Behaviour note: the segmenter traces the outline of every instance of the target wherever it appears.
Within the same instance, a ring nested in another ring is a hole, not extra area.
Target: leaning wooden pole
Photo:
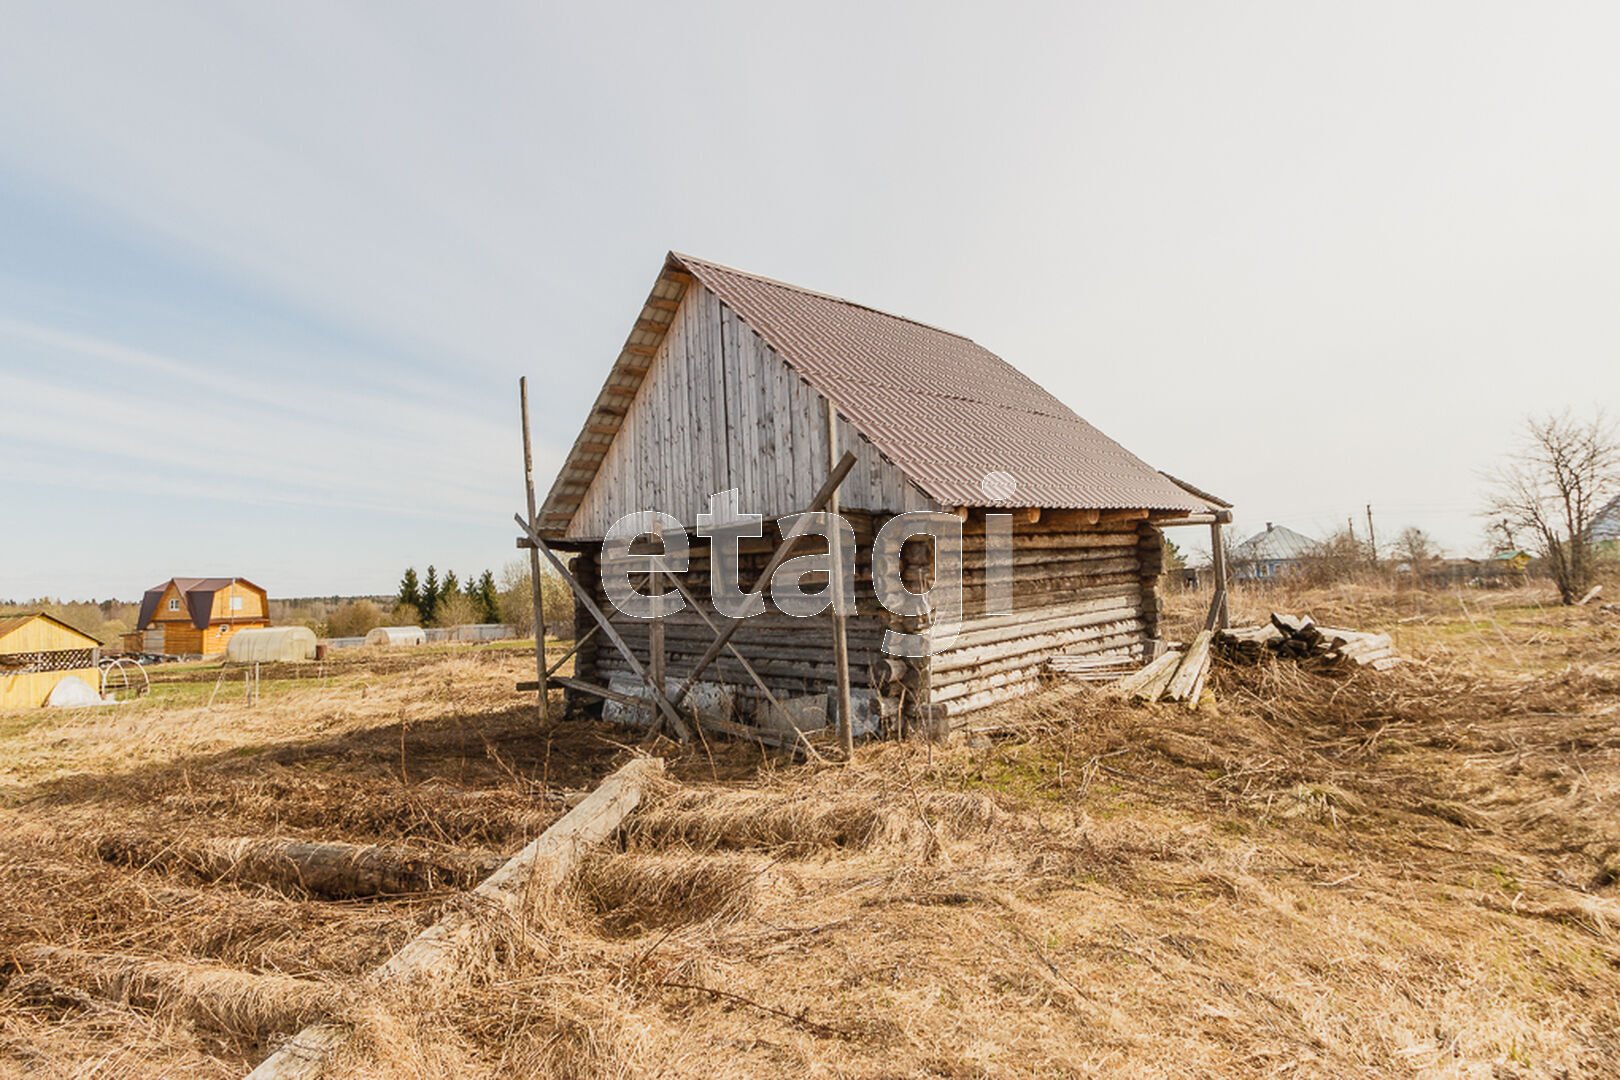
[[[662,759],[639,758],[620,768],[583,801],[471,892],[480,902],[478,911],[457,910],[422,933],[371,974],[370,981],[377,986],[423,980],[453,969],[489,921],[487,914],[520,921],[537,896],[560,885],[581,861],[587,849],[609,837],[640,802],[649,784],[663,773]],[[329,1022],[306,1027],[248,1074],[248,1080],[309,1080],[320,1075],[349,1034],[344,1027]]]
[[[538,684],[537,711],[538,718],[543,724],[549,720],[548,690],[546,685],[545,632],[540,554],[537,549],[530,547],[531,584],[537,677]],[[538,532],[537,504],[533,478],[533,463],[526,375],[520,378],[520,391],[525,488],[529,523],[531,528]]]
[[[854,747],[853,712],[851,697],[846,614],[841,610],[840,597],[843,579],[841,532],[836,521],[839,505],[836,486],[828,495],[827,512],[834,517],[834,525],[830,532],[829,586],[836,675],[836,703],[838,731],[846,761],[853,760]],[[830,399],[824,399],[827,414],[828,456],[829,469],[836,469],[838,454],[838,415]]]
[[[636,676],[647,686],[653,701],[681,742],[690,741],[691,732],[665,694],[663,686],[655,684],[632,650],[591,595],[540,537],[538,531],[527,525],[521,515],[514,515],[514,520],[527,534],[529,540],[548,561],[569,587],[609,640],[619,651]]]

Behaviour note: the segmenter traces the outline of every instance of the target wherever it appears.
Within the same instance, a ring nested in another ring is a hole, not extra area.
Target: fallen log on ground
[[[423,851],[391,846],[312,842],[287,839],[239,838],[165,840],[131,833],[104,836],[95,843],[98,856],[107,861],[136,867],[185,868],[208,880],[270,885],[281,889],[296,888],[321,897],[341,899],[428,891],[447,888],[468,889],[506,862],[498,855]]]
[[[94,999],[165,1014],[178,1019],[260,1039],[303,1025],[339,1006],[340,992],[331,985],[277,974],[258,974],[200,961],[180,961],[86,951],[59,946],[37,945],[19,947],[10,954],[11,963],[23,973],[11,981],[12,992],[71,1000]]]
[[[504,923],[524,923],[525,916],[567,879],[589,848],[607,838],[640,802],[649,784],[663,773],[663,760],[639,757],[610,775],[593,793],[471,892],[475,907],[452,912],[410,942],[369,976],[373,986],[406,984],[428,979],[452,969],[476,948],[479,939],[493,937]],[[347,1039],[347,1030],[338,1024],[322,1023],[306,1027],[249,1073],[248,1080],[306,1080],[319,1075],[334,1052]]]

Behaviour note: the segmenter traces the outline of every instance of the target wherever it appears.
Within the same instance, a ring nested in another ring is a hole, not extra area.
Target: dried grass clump
[[[585,860],[574,883],[574,899],[593,914],[601,931],[616,936],[701,922],[729,923],[754,913],[763,892],[783,882],[772,862],[755,857],[695,855],[602,854]]]
[[[876,796],[861,795],[832,798],[747,791],[683,790],[661,800],[636,815],[626,827],[627,844],[633,851],[679,846],[696,851],[763,849],[781,849],[804,852],[820,848],[866,849],[881,844],[900,844],[913,837],[917,819]]]

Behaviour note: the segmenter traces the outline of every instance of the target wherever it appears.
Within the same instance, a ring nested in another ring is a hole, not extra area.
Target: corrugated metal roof
[[[1276,560],[1292,560],[1306,557],[1318,545],[1318,541],[1285,526],[1268,525],[1267,530],[1257,534],[1234,546],[1231,553],[1234,559],[1263,561]]]
[[[1013,366],[967,338],[859,304],[674,252],[670,257],[723,300],[883,453],[934,499],[952,505],[1205,511],[1213,509],[1098,430]],[[985,475],[1005,471],[1018,481],[1010,499],[989,499],[980,487]]]
[[[1010,364],[965,337],[849,301],[682,254],[671,253],[541,509],[543,531],[556,534],[573,516],[645,375],[688,283],[694,280],[709,289],[926,494],[946,505],[1206,512],[1229,505],[1158,472],[1090,424]],[[1009,497],[993,498],[981,487],[992,472],[1012,475],[1017,487]]]

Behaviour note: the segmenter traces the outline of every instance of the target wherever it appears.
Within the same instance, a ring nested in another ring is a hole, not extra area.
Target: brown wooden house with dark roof
[[[267,594],[264,589],[243,578],[174,578],[145,592],[136,633],[126,637],[144,639],[146,631],[161,630],[163,653],[174,655],[211,655],[223,653],[231,636],[242,629],[269,627]]]

